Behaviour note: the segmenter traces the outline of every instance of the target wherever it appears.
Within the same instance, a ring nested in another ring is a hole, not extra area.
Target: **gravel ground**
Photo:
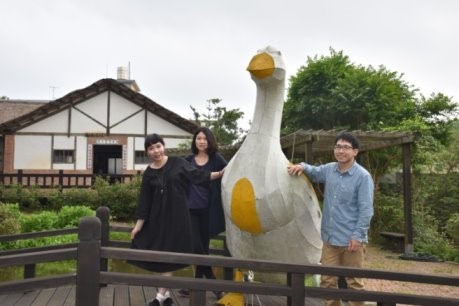
[[[365,268],[393,271],[428,274],[448,275],[449,276],[453,275],[459,277],[459,264],[450,262],[428,262],[412,260],[403,260],[399,258],[399,254],[389,251],[383,250],[378,246],[374,246],[368,245],[365,262]],[[389,292],[393,292],[411,294],[418,294],[421,292],[425,295],[439,296],[459,298],[459,287],[440,285],[432,285],[406,282],[402,282],[383,280],[365,279],[365,289],[370,290]]]

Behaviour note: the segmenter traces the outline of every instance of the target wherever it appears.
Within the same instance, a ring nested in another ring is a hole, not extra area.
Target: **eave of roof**
[[[108,79],[102,79],[92,84],[85,88],[73,91],[63,97],[47,103],[33,111],[24,115],[0,124],[0,134],[11,134],[31,124],[49,117],[67,108],[85,101],[106,91],[112,91],[155,114],[165,120],[187,131],[192,131],[198,128],[198,125],[165,108],[147,97],[139,93],[134,91],[123,84],[116,80],[107,78]]]

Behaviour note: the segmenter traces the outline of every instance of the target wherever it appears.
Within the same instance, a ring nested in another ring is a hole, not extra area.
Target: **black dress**
[[[208,186],[210,179],[210,172],[197,169],[180,157],[169,157],[166,163],[161,169],[154,169],[148,166],[143,175],[140,194],[136,214],[137,219],[145,220],[141,230],[132,241],[132,248],[137,249],[174,252],[193,253],[190,218],[187,203],[187,197],[188,187],[190,183]],[[158,272],[170,272],[188,266],[183,264],[172,264],[153,262],[129,261],[129,262],[146,270]]]

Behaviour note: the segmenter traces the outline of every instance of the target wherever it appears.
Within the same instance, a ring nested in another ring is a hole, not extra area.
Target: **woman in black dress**
[[[190,183],[206,186],[210,185],[210,180],[221,178],[223,171],[212,172],[199,169],[191,165],[184,159],[177,157],[168,157],[165,153],[165,144],[163,138],[156,134],[146,136],[145,143],[145,150],[151,162],[144,172],[141,187],[136,215],[137,221],[131,233],[132,248],[138,249],[173,252],[188,253],[193,252],[190,219],[187,203],[187,193]],[[182,268],[187,265],[179,264],[170,264],[154,262],[145,262],[134,261],[130,263],[150,271],[159,272],[163,275],[171,276],[173,271]],[[149,305],[173,305],[173,301],[168,290],[164,288],[159,288],[156,298]]]

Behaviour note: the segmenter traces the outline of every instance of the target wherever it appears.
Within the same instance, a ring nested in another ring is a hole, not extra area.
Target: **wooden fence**
[[[5,186],[16,185],[20,185],[29,187],[34,186],[42,188],[54,188],[58,187],[63,188],[71,188],[75,187],[80,188],[86,188],[92,186],[97,176],[108,180],[111,182],[115,182],[126,183],[131,181],[135,175],[129,174],[122,174],[110,175],[71,173],[65,173],[64,170],[59,170],[58,173],[26,173],[22,170],[19,170],[15,173],[6,173],[0,172],[0,184]]]
[[[101,206],[97,211],[97,217],[88,217],[82,218],[78,229],[68,229],[56,231],[5,236],[0,236],[0,242],[78,232],[79,242],[75,245],[54,246],[22,250],[15,250],[0,252],[0,267],[13,266],[30,266],[24,280],[0,283],[0,293],[61,286],[67,284],[76,284],[76,306],[98,305],[100,285],[122,283],[132,285],[174,288],[190,288],[192,292],[190,300],[190,306],[206,305],[206,290],[287,297],[287,305],[294,306],[304,305],[305,297],[370,301],[375,301],[379,305],[396,305],[396,303],[420,305],[459,305],[459,298],[445,298],[415,294],[389,293],[370,291],[359,291],[348,289],[336,289],[305,286],[305,275],[319,274],[357,277],[429,284],[459,286],[459,276],[438,276],[422,274],[391,272],[386,271],[317,265],[302,265],[263,260],[251,260],[212,255],[211,256],[127,249],[129,243],[125,241],[113,241],[109,239],[110,231],[118,231],[129,232],[131,228],[111,226],[109,222],[109,209]],[[279,273],[286,274],[287,284],[239,282],[228,279],[219,280],[197,279],[186,277],[136,274],[108,271],[107,266],[108,259],[151,261],[173,263],[180,263],[188,265],[204,265],[227,268]],[[34,278],[34,265],[38,263],[67,260],[77,260],[76,273]]]

